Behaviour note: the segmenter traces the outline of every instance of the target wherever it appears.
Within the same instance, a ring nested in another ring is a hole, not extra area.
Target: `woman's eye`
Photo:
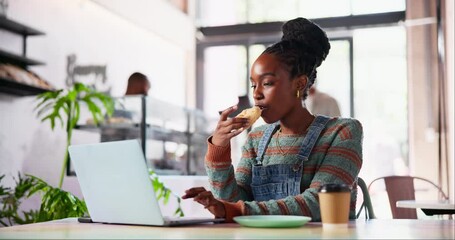
[[[251,85],[251,88],[254,89],[256,88],[256,85]]]
[[[270,82],[264,82],[263,85],[266,86],[270,86],[273,84]]]

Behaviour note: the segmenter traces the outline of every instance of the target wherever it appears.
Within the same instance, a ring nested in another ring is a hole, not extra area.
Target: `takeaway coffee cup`
[[[320,210],[321,214],[321,218],[324,229],[331,228],[340,228],[347,227],[349,219],[350,201],[350,194],[351,190],[349,186],[345,184],[326,184],[321,186],[318,193],[319,197]]]

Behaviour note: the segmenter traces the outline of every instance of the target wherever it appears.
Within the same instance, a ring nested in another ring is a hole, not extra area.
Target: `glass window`
[[[375,0],[351,0],[352,8],[352,15],[369,14],[376,13],[389,12],[400,11],[404,11],[406,8],[406,2],[403,0],[383,0],[379,1]]]
[[[327,17],[346,16],[351,14],[350,0],[303,0],[299,2],[298,8],[300,16],[307,18],[323,18]],[[290,19],[285,19],[288,20]]]
[[[354,89],[355,117],[360,120],[364,127],[363,157],[364,161],[361,174],[366,182],[370,182],[373,178],[381,176],[407,174],[407,151],[408,137],[407,132],[408,124],[407,105],[406,36],[405,27],[390,27],[386,28],[379,28],[354,30]]]
[[[405,29],[401,27],[362,29],[353,31],[354,73],[353,79],[354,117],[360,120],[364,129],[364,163],[361,174],[367,182],[378,176],[407,173],[408,160],[407,109],[406,37]],[[219,46],[207,48],[205,52],[205,103],[205,112],[215,117],[218,111],[236,103],[237,96],[246,94],[247,84],[249,87],[249,68],[246,72],[245,46]],[[349,40],[331,40],[332,47],[328,57],[318,70],[317,88],[336,98],[340,106],[342,117],[351,117],[350,59],[350,47]],[[250,69],[254,61],[265,48],[265,45],[258,44],[248,47],[249,54],[248,65]],[[263,121],[256,121],[255,126],[262,125]],[[251,92],[248,92],[253,103]]]
[[[283,0],[279,1],[273,0],[236,0],[226,1],[198,0],[197,26],[217,26],[250,23],[285,21],[300,16],[307,18],[322,18],[387,12],[401,11],[405,11],[405,0],[385,0],[381,1],[373,0]]]
[[[247,13],[247,19],[249,23],[271,22],[274,21],[285,21],[291,18],[294,18],[298,16],[298,0],[287,0],[284,5],[282,1],[270,0],[250,0],[245,2],[249,3],[248,4]]]
[[[218,117],[218,111],[225,109],[230,106],[237,104],[238,98],[236,97],[244,95],[247,93],[246,66],[246,50],[244,46],[222,46],[218,47],[210,47],[204,50],[204,110],[208,115],[210,117]]]
[[[339,104],[342,117],[354,117],[362,123],[364,132],[363,145],[363,164],[360,175],[367,183],[379,176],[408,174],[408,138],[407,85],[406,32],[404,26],[355,29],[329,32],[328,36],[335,36],[339,39],[331,39],[331,50],[328,57],[318,70],[317,89],[335,97]],[[245,47],[237,46],[217,46],[206,49],[204,66],[205,110],[208,114],[213,114],[227,106],[235,104],[236,96],[244,94],[245,89],[249,89],[249,69],[245,72],[246,66],[250,68],[253,62],[265,48],[267,43],[248,46],[248,55],[245,54]],[[292,0],[272,1],[244,0],[249,3],[236,8],[244,9],[244,17],[237,17],[237,20],[243,19],[252,22],[285,21],[298,16],[309,18],[320,18],[386,12],[405,11],[405,0],[368,1],[364,0],[306,0],[296,1]],[[246,138],[245,134],[240,134],[231,147],[234,166],[240,157],[240,149]],[[261,118],[253,127],[264,124]],[[388,204],[386,200],[378,200],[380,204]],[[215,26],[211,22],[205,22],[206,26]],[[231,1],[233,5],[242,3],[239,1]],[[254,102],[250,90],[249,95],[252,103]],[[274,13],[271,9],[276,9],[279,13]],[[211,16],[218,17],[213,11]],[[254,42],[261,41],[259,36]],[[354,69],[351,77],[350,69]]]
[[[246,8],[247,1],[241,0],[218,1],[208,0],[197,0],[197,13],[196,25],[201,26],[215,26],[230,25],[247,22],[246,15],[247,17]]]
[[[318,69],[317,78],[315,82],[315,86],[318,90],[331,96],[337,101],[340,109],[341,116],[346,117],[351,117],[350,96],[350,46],[348,40],[336,40],[330,42],[331,48],[328,56]]]

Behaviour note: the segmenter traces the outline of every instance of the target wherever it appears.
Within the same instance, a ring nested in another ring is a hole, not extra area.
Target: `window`
[[[327,59],[318,69],[316,84],[317,89],[336,98],[340,107],[342,117],[353,117],[359,119],[363,125],[364,131],[364,146],[363,150],[364,160],[361,176],[368,182],[378,176],[394,174],[406,174],[408,167],[408,136],[406,52],[406,38],[405,27],[396,24],[389,27],[359,28],[351,30],[326,29],[331,43],[331,49]],[[201,45],[204,53],[203,60],[203,75],[204,91],[203,110],[210,116],[217,117],[217,112],[236,103],[236,97],[241,95],[248,94],[252,103],[254,102],[249,86],[249,71],[254,61],[264,50],[268,45],[279,40],[279,36],[262,38],[258,35],[250,39],[237,39],[237,43],[227,42],[217,43],[206,46]],[[358,13],[369,13],[402,9],[404,6],[402,1],[395,1],[395,5],[386,0],[388,7],[375,8],[366,6],[362,1],[340,1],[336,4],[342,4],[338,13],[349,10]],[[274,1],[260,1],[264,5],[248,11],[256,15],[248,15],[249,22],[260,18],[260,13],[267,15],[267,9],[276,8],[284,8]],[[306,1],[308,9],[300,9],[299,11],[319,12],[312,9],[320,9],[318,16],[331,15],[330,10],[323,10],[323,4],[318,1]],[[258,4],[258,1],[250,0],[247,4]],[[254,126],[262,125],[264,121],[257,121]],[[301,1],[289,1],[294,4],[302,4]],[[262,17],[260,21],[265,21],[269,17]],[[285,13],[293,14],[291,10]],[[278,13],[274,19],[279,19]],[[240,141],[236,146],[242,146]],[[329,4],[330,0],[323,3]],[[324,21],[330,21],[329,17]]]
[[[237,44],[246,47],[247,69],[268,44],[278,41],[281,36],[279,30],[282,23],[297,16],[301,16],[312,19],[323,27],[330,37],[332,48],[327,59],[318,70],[317,88],[335,97],[340,104],[343,117],[354,117],[360,120],[364,128],[363,156],[364,162],[360,176],[368,182],[377,176],[395,174],[422,173],[439,178],[440,184],[451,185],[448,175],[442,172],[450,163],[450,159],[440,165],[440,169],[426,167],[426,161],[446,160],[451,153],[450,147],[448,157],[440,150],[444,149],[443,136],[436,131],[438,119],[443,118],[437,104],[440,99],[435,98],[442,90],[438,87],[442,80],[440,64],[444,64],[444,47],[441,43],[441,38],[447,29],[440,31],[441,22],[437,16],[441,16],[441,11],[446,12],[444,2],[430,1],[407,5],[405,0],[303,0],[273,1],[247,0],[243,1],[231,1],[232,7],[240,9],[230,21],[231,26],[218,25],[208,19],[199,22],[201,32],[206,36],[197,44],[199,48]],[[206,84],[213,80],[198,76],[198,81]],[[211,16],[217,16],[220,23],[223,15],[211,10]],[[199,0],[199,4],[204,5],[205,0]],[[244,79],[248,79],[248,69]],[[405,21],[405,15],[411,17]],[[444,132],[443,126],[440,131]]]
[[[364,130],[364,164],[362,168],[362,176],[367,183],[375,178],[381,176],[407,173],[408,160],[407,155],[408,136],[407,131],[408,127],[407,100],[406,33],[405,27],[394,27],[366,29],[354,31],[354,96],[355,116],[362,122]]]
[[[197,0],[197,13],[197,26],[216,26],[266,22],[283,21],[301,16],[307,18],[323,18],[364,14],[391,12],[405,10],[405,0],[384,0],[380,1],[374,0],[286,0],[282,1],[270,0],[236,0],[224,1],[202,0]]]
[[[204,79],[210,79],[209,81],[205,81],[204,94],[205,99],[203,108],[207,115],[214,118],[218,116],[218,112],[237,103],[237,96],[247,95],[246,60],[246,50],[244,46],[221,46],[217,47],[210,47],[205,49],[204,54],[205,63],[204,66]]]
[[[350,73],[351,65],[351,38],[330,40],[331,48],[328,56],[326,59],[318,69],[317,76],[315,83],[316,88],[320,91],[328,94],[336,99],[340,108],[341,116],[345,117],[349,117],[353,116],[353,112],[351,112],[351,105],[353,104],[351,101],[351,71]]]

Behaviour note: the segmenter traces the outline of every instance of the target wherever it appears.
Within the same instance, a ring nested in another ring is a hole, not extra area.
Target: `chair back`
[[[374,213],[373,207],[371,201],[371,200],[368,189],[366,184],[362,178],[358,177],[358,179],[357,186],[360,187],[363,197],[363,202],[360,207],[356,215],[356,218],[360,218],[359,217],[363,209],[364,207],[365,209],[365,219],[375,219],[376,217]]]
[[[409,176],[389,176],[384,178],[384,181],[389,200],[390,208],[391,206],[392,215],[394,219],[417,219],[417,214],[416,209],[406,208],[400,208],[396,207],[396,202],[400,200],[415,200],[415,194],[414,179]]]
[[[424,178],[409,176],[387,176],[374,179],[368,186],[368,190],[370,190],[372,184],[377,181],[383,179],[388,197],[392,215],[394,219],[417,219],[417,213],[416,209],[404,208],[400,208],[396,207],[396,202],[402,200],[415,200],[415,191],[414,180],[417,179],[428,183],[436,188],[443,199],[447,199],[447,197],[440,187],[435,184],[429,180]]]

